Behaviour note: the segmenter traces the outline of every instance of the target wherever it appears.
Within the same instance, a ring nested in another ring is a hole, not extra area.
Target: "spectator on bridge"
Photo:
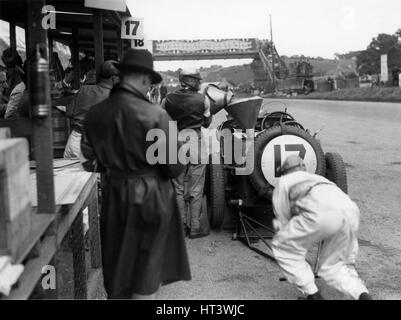
[[[174,121],[176,120],[180,131],[187,129],[195,130],[196,134],[189,139],[186,144],[190,152],[190,158],[185,170],[179,176],[173,180],[177,196],[177,200],[185,230],[191,239],[203,237],[207,235],[201,228],[200,220],[201,216],[202,202],[205,179],[206,161],[202,161],[207,154],[204,143],[202,143],[202,137],[201,126],[208,127],[212,119],[210,108],[204,95],[198,92],[200,88],[201,76],[196,70],[189,69],[181,71],[179,76],[181,87],[180,89],[167,95],[163,106]],[[186,200],[188,200],[188,208],[189,214],[187,214],[187,209]]]
[[[148,157],[148,149],[152,144],[146,139],[150,130],[161,131],[166,135],[166,140],[160,139],[157,143],[168,143],[164,146],[168,148],[169,132],[172,122],[166,111],[159,107],[150,103],[146,96],[151,85],[161,82],[161,76],[154,71],[152,55],[148,51],[130,49],[125,54],[121,63],[116,65],[121,73],[121,82],[113,88],[109,98],[91,108],[85,119],[83,139],[81,143],[85,169],[101,171],[106,175],[101,217],[101,237],[104,283],[109,298],[121,298],[148,299],[155,298],[160,285],[191,279],[185,242],[181,227],[181,222],[171,178],[178,176],[184,167],[179,164],[170,164],[154,163]]]
[[[318,275],[330,285],[355,299],[364,300],[372,300],[365,285],[359,277],[355,267],[358,251],[358,243],[357,234],[359,226],[359,210],[356,204],[339,188],[333,183],[321,176],[307,172],[303,160],[297,156],[289,156],[282,166],[279,182],[273,193],[273,203],[275,216],[274,225],[278,230],[272,242],[272,249],[274,256],[289,282],[296,285],[310,300],[319,300],[323,299],[315,283],[315,276],[306,260],[307,251],[316,243],[323,241],[318,266]]]
[[[73,158],[79,158],[81,154],[80,149],[83,122],[87,113],[93,105],[101,102],[109,97],[112,87],[119,81],[118,76],[118,71],[114,65],[115,61],[110,60],[103,63],[100,70],[100,79],[98,83],[94,85],[83,85],[74,98],[72,102],[72,105],[68,106],[67,114],[72,120],[72,131],[68,139],[64,154],[64,158],[68,159]]]

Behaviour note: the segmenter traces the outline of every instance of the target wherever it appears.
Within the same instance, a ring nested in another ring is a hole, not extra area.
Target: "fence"
[[[15,262],[24,265],[24,271],[17,284],[13,288],[9,296],[0,298],[11,299],[82,299],[105,298],[101,278],[101,259],[98,192],[98,174],[92,174],[88,177],[82,177],[84,184],[78,191],[76,200],[72,203],[67,205],[57,205],[56,213],[46,214],[39,214],[32,208],[32,231],[27,239],[25,254]],[[55,287],[45,288],[43,282],[47,275],[42,269],[47,266],[54,269],[54,277]],[[77,188],[71,188],[72,193]],[[55,179],[56,184],[61,182]]]
[[[360,87],[360,83],[358,78],[352,78],[354,79],[349,79],[343,80],[341,79],[335,80],[335,87],[338,89],[349,89],[358,88]]]
[[[359,88],[360,86],[359,79],[357,78],[353,78],[355,79],[338,79],[330,81],[323,79],[314,80],[315,86],[315,91],[320,92],[326,92],[334,90]]]

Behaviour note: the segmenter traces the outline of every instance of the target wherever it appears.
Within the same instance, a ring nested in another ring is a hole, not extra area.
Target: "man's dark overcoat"
[[[178,210],[173,186],[170,178],[176,177],[183,169],[181,165],[158,164],[152,165],[147,161],[146,152],[153,141],[146,142],[147,133],[152,129],[162,129],[168,138],[169,116],[160,106],[151,104],[145,96],[133,86],[123,83],[114,87],[109,98],[89,110],[84,123],[84,131],[81,147],[83,155],[99,172],[105,173],[105,188],[103,195],[101,214],[101,236],[104,282],[109,298],[130,298],[133,293],[144,294],[151,294],[157,290],[159,285],[181,280],[190,280],[191,276],[180,215]]]

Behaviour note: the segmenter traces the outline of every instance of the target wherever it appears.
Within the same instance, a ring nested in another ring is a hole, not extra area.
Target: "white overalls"
[[[314,279],[314,275],[310,266],[305,259],[308,249],[318,242],[323,241],[318,268],[318,274],[326,283],[357,300],[361,294],[368,291],[355,270],[355,266],[358,250],[358,243],[357,234],[359,226],[359,210],[356,204],[332,182],[321,176],[302,171],[298,171],[281,177],[278,184],[273,193],[273,204],[276,217],[275,224],[279,229],[272,242],[273,254],[289,282],[296,285],[306,296],[318,292]]]

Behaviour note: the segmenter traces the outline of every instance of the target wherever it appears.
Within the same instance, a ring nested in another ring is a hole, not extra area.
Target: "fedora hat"
[[[141,50],[129,49],[124,55],[123,59],[122,59],[121,63],[114,63],[116,68],[121,71],[138,71],[150,74],[152,78],[152,84],[156,84],[161,82],[162,78],[160,74],[154,71],[153,58],[151,53],[147,50]]]

